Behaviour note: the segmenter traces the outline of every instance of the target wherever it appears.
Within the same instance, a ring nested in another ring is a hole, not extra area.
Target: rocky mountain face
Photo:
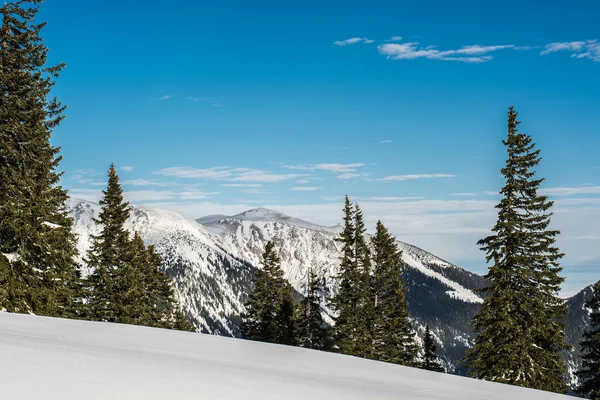
[[[278,248],[285,275],[298,293],[302,295],[309,267],[324,277],[329,295],[333,295],[337,289],[334,277],[339,270],[340,244],[335,241],[341,227],[324,227],[290,217],[272,210],[255,209],[233,216],[208,216],[194,221],[173,212],[142,206],[131,206],[132,212],[126,227],[131,231],[138,231],[147,244],[153,244],[164,258],[166,273],[172,278],[185,312],[198,329],[207,333],[230,336],[239,335],[239,320],[254,271],[261,266],[261,255],[267,241],[273,240]],[[472,344],[474,335],[468,324],[484,299],[473,291],[486,283],[482,277],[460,268],[412,245],[398,241],[404,263],[404,278],[409,290],[407,296],[410,311],[419,341],[426,324],[430,326],[438,345],[438,353],[447,371],[460,374],[465,372],[458,361]],[[99,206],[85,201],[71,199],[69,205],[76,224],[74,228],[79,237],[79,249],[82,256],[90,246],[89,237],[99,231],[92,220],[99,213]],[[590,321],[582,304],[591,293],[589,288],[569,300],[569,342],[576,344]],[[572,371],[577,367],[579,354],[577,348],[565,355]],[[323,306],[326,315],[331,315],[328,306],[325,302]]]

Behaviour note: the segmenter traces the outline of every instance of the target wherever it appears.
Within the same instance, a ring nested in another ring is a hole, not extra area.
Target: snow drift
[[[261,399],[376,399],[515,400],[567,399],[571,397],[539,391],[498,384],[340,355],[292,347],[253,342],[219,336],[106,323],[68,320],[0,312],[0,399],[34,400],[157,399]]]

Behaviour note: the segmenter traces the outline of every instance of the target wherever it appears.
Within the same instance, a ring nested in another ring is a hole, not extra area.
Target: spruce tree
[[[50,144],[51,133],[63,119],[64,106],[55,98],[50,98],[50,92],[64,65],[46,66],[48,51],[40,35],[46,23],[36,23],[40,0],[10,2],[1,9],[2,21],[0,29],[0,308],[12,312],[29,313],[65,317],[77,317],[81,311],[78,289],[79,271],[74,259],[76,255],[75,238],[71,231],[72,223],[66,208],[67,192],[58,184],[62,173],[56,172],[60,162],[59,149]]]
[[[307,275],[307,280],[305,288],[305,294],[300,311],[298,314],[299,346],[319,350],[329,350],[331,345],[330,332],[329,328],[323,319],[321,312],[321,302],[324,296],[323,280],[309,267]]]
[[[600,400],[600,281],[593,288],[593,296],[586,302],[585,306],[591,310],[590,319],[590,329],[584,333],[583,339],[580,344],[583,356],[581,369],[576,373],[581,383],[575,391],[580,395],[593,400]]]
[[[357,336],[356,327],[359,323],[357,306],[358,300],[355,283],[358,279],[358,272],[355,261],[355,238],[354,215],[352,205],[347,195],[344,208],[344,227],[340,235],[336,240],[342,245],[339,272],[336,277],[339,283],[337,293],[331,300],[332,307],[336,312],[334,334],[336,349],[343,354],[353,355],[357,354],[356,349]]]
[[[130,304],[129,300],[135,293],[131,293],[128,287],[135,275],[127,263],[131,248],[129,234],[124,225],[129,216],[128,203],[124,201],[122,189],[113,163],[108,171],[108,182],[107,189],[103,191],[103,197],[100,201],[101,211],[94,222],[102,227],[100,233],[92,236],[92,244],[88,252],[86,261],[88,266],[95,269],[87,280],[87,289],[90,319],[111,322],[131,322],[130,313],[134,307]]]
[[[562,378],[566,368],[560,357],[560,351],[568,346],[565,341],[565,324],[566,306],[557,295],[564,278],[560,277],[559,259],[563,256],[554,245],[558,231],[548,229],[551,217],[549,210],[553,203],[537,192],[544,179],[536,179],[534,167],[540,162],[539,150],[535,150],[531,137],[518,131],[517,112],[511,106],[508,113],[508,137],[503,142],[507,149],[507,160],[502,172],[506,182],[501,191],[502,199],[497,206],[498,218],[491,235],[477,242],[487,254],[487,261],[493,263],[485,277],[490,286],[482,289],[488,295],[472,322],[474,330],[478,334],[473,348],[468,351],[466,359],[472,377],[550,391],[563,392],[565,388]]]
[[[374,310],[373,327],[373,358],[381,361],[405,365],[413,365],[417,350],[414,340],[414,335],[410,320],[405,297],[406,288],[402,278],[402,263],[401,253],[395,239],[379,220],[376,226],[376,233],[371,239],[374,251],[373,258],[374,269],[372,290]]]
[[[420,364],[419,367],[423,369],[438,372],[444,372],[444,369],[440,363],[437,357],[437,347],[428,325],[426,325],[426,328],[423,340],[424,340],[423,349],[424,352],[423,359]]]
[[[357,334],[356,350],[355,355],[367,358],[373,358],[373,326],[375,317],[372,293],[371,260],[371,253],[365,238],[366,229],[362,211],[357,203],[354,204],[354,227],[355,231],[354,236],[354,262],[357,275],[355,285],[357,304],[356,328]]]
[[[294,302],[292,296],[292,288],[284,277],[280,264],[280,259],[275,250],[275,245],[273,241],[269,241],[266,245],[262,256],[263,260],[263,269],[257,270],[252,282],[253,288],[245,305],[246,311],[243,316],[241,331],[244,339],[283,344],[296,344],[295,327]]]

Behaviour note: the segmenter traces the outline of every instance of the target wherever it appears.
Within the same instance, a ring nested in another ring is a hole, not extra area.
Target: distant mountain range
[[[257,208],[234,216],[214,215],[192,220],[175,212],[134,205],[126,228],[132,231],[138,231],[147,244],[153,244],[165,260],[166,273],[172,278],[185,312],[189,318],[200,331],[224,336],[239,336],[239,318],[250,287],[250,279],[255,268],[260,268],[260,256],[267,241],[273,240],[279,252],[286,277],[300,295],[310,267],[324,277],[329,295],[333,295],[337,289],[333,276],[339,271],[340,244],[335,241],[342,227],[325,227],[291,217],[269,209]],[[404,278],[409,290],[407,298],[416,331],[421,335],[426,324],[430,326],[438,344],[438,353],[447,371],[459,374],[464,372],[458,361],[473,342],[473,333],[468,324],[484,299],[473,291],[486,283],[483,277],[465,270],[412,245],[398,241],[405,265]],[[90,246],[89,237],[99,231],[91,219],[97,216],[100,209],[97,204],[70,198],[69,207],[75,222],[74,229],[79,236],[78,247],[81,258]],[[588,311],[584,309],[583,303],[591,294],[591,288],[587,288],[567,300],[569,309],[568,334],[570,343],[577,344],[589,323]],[[572,373],[578,366],[579,353],[577,346],[565,355],[570,369],[569,381],[575,383]],[[323,304],[325,316],[330,313],[327,304]]]

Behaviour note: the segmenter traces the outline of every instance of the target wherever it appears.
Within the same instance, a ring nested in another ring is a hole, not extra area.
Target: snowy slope
[[[267,241],[273,240],[282,260],[282,268],[291,283],[301,294],[309,266],[324,275],[331,295],[336,291],[336,282],[331,278],[339,272],[340,244],[335,241],[341,227],[329,228],[289,217],[276,211],[260,208],[229,217],[210,216],[196,220],[210,232],[220,237],[224,245],[236,256],[249,261],[259,267],[262,252]],[[458,365],[458,361],[472,342],[473,335],[468,323],[483,300],[472,290],[483,285],[483,278],[459,268],[421,249],[403,242],[398,242],[406,266],[405,279],[409,288],[408,300],[410,313],[415,320],[415,326],[421,334],[424,330],[425,324],[429,324],[438,341],[439,353],[447,370],[453,373]]]
[[[227,399],[267,400],[272,399],[321,399],[506,400],[522,399],[535,400],[569,399],[560,395],[382,363],[335,354],[215,336],[105,323],[65,320],[4,313],[0,313],[0,398],[26,400],[101,400]]]
[[[236,319],[242,309],[242,305],[246,298],[250,276],[254,268],[246,262],[237,259],[222,248],[220,239],[212,235],[197,223],[174,212],[141,206],[132,205],[130,217],[125,227],[132,232],[138,231],[147,245],[153,244],[164,259],[166,266],[166,273],[172,278],[184,311],[200,331],[225,335],[234,335],[237,331]],[[78,247],[80,258],[84,257],[90,246],[90,235],[98,234],[99,229],[91,218],[97,218],[100,208],[97,204],[70,198],[68,205],[74,220],[74,231],[78,236]]]

